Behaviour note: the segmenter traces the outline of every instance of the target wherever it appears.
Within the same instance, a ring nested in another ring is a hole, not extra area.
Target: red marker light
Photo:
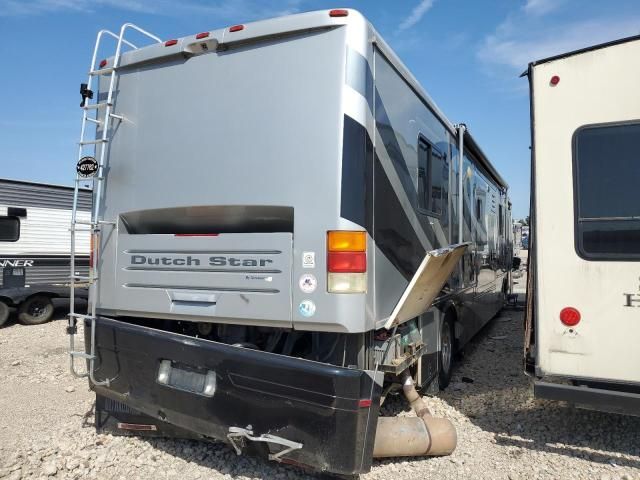
[[[336,273],[362,273],[366,272],[366,252],[328,252],[328,271]]]
[[[551,85],[554,86],[558,85],[560,81],[560,77],[556,75],[555,75],[551,77],[550,82]]]
[[[359,408],[369,408],[372,404],[372,400],[370,399],[360,399],[358,403]]]
[[[344,17],[348,16],[348,10],[342,9],[334,9],[329,12],[330,17]]]
[[[108,62],[106,61],[108,60],[104,59],[99,63],[99,68],[102,68],[106,66]]]
[[[230,27],[229,28],[229,32],[235,32],[240,31],[244,29],[244,25],[235,25]]]
[[[198,33],[195,38],[197,39],[201,39],[206,38],[209,36],[209,32],[200,32],[202,33]]]
[[[177,39],[173,39],[166,41],[164,45],[167,47],[175,45],[179,42],[178,41]]]
[[[559,317],[562,323],[566,326],[571,327],[575,326],[579,323],[581,319],[581,315],[579,311],[575,308],[571,307],[566,307],[561,310]]]

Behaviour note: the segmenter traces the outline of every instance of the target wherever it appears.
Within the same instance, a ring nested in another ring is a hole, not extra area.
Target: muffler
[[[373,458],[411,456],[436,456],[449,455],[455,450],[457,443],[457,435],[454,425],[447,419],[433,417],[425,402],[415,388],[415,384],[411,376],[407,374],[404,378],[403,385],[403,393],[418,417],[379,417],[374,447]]]

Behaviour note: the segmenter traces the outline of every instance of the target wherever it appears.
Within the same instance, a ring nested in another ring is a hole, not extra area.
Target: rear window
[[[583,258],[590,260],[640,260],[640,123],[624,123],[581,127],[575,133],[573,146],[576,225],[576,246],[578,254]]]

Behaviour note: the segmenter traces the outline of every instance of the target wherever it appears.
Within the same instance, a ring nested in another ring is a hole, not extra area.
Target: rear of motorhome
[[[640,415],[640,350],[636,347],[640,333],[639,313],[640,207],[637,192],[640,176],[638,149],[640,142],[640,103],[637,92],[640,81],[640,36],[601,45],[532,63],[528,71],[531,93],[532,143],[532,182],[531,231],[525,349],[527,371],[535,378],[534,390],[537,397],[566,401],[581,407]]]
[[[228,442],[238,454],[259,448],[271,459],[343,474],[367,472],[374,456],[445,454],[455,448],[455,431],[449,421],[431,417],[415,389],[444,388],[450,379],[453,356],[503,305],[512,261],[511,210],[506,184],[463,125],[452,125],[370,24],[356,10],[325,10],[229,27],[163,41],[127,23],[117,36],[116,54],[101,62],[95,55],[90,78],[99,82],[83,84],[84,126],[98,123],[96,135],[82,137],[79,160],[93,154],[99,167],[94,182],[95,264],[89,316],[72,313],[69,331],[75,333],[74,319],[84,320],[87,351],[71,353],[88,359],[90,383],[97,394],[97,426],[152,434],[176,434]],[[381,397],[400,388],[420,415],[411,419],[378,419]],[[155,40],[149,46],[120,53],[124,36],[136,31]]]
[[[69,224],[71,219],[74,191],[71,187],[4,179],[0,179],[0,326],[9,318],[10,308],[18,308],[18,320],[27,324],[38,324],[50,320],[53,314],[52,298],[69,296],[70,242]],[[89,259],[89,232],[78,232],[76,267],[77,273],[87,275]],[[90,220],[91,191],[84,189],[79,189],[78,218]],[[75,293],[86,298],[87,294],[79,287]]]

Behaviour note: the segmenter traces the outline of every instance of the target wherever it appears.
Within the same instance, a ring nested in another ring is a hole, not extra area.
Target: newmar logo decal
[[[190,255],[182,257],[178,257],[135,255],[131,255],[131,265],[141,266],[145,265],[170,266],[193,266],[195,267],[202,266],[203,260]],[[212,256],[205,260],[207,266],[212,266],[251,267],[264,267],[274,262],[270,259],[246,258],[242,258],[222,256]]]
[[[0,268],[9,267],[33,267],[34,260],[26,259],[0,259]]]

